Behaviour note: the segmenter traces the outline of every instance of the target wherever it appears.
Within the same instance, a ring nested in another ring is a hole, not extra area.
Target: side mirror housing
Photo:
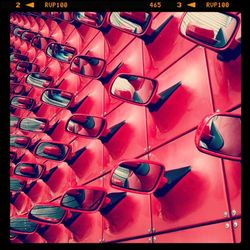
[[[99,210],[101,208],[106,196],[106,192],[104,188],[98,187],[79,186],[81,187],[78,187],[72,188],[66,191],[62,198],[60,202],[60,204],[63,208],[71,211],[72,212],[95,212]]]
[[[235,39],[235,37],[239,28],[239,17],[228,13],[212,12],[187,12],[184,13],[180,23],[180,34],[187,39],[195,43],[215,51],[218,52],[225,50],[230,47]]]
[[[14,174],[17,176],[30,179],[37,179],[41,177],[45,170],[45,168],[43,165],[32,163],[25,163],[21,162],[17,164],[14,170]]]
[[[28,215],[28,217],[29,221],[34,222],[38,224],[47,224],[49,225],[60,224],[63,220],[66,215],[66,211],[60,207],[60,206],[48,203],[44,203],[46,204],[36,204],[30,211]]]
[[[10,86],[10,93],[16,95],[21,95],[25,94],[25,86],[23,84],[19,84],[11,83]]]
[[[31,141],[31,138],[27,136],[17,135],[11,135],[10,138],[10,146],[17,148],[26,148],[30,145]]]
[[[105,60],[100,58],[93,57],[87,56],[83,56],[79,55],[75,57],[74,58],[70,65],[70,71],[81,76],[88,77],[95,79],[96,79],[100,78],[105,68],[106,64]]]
[[[40,118],[39,117],[35,118],[24,118],[19,121],[18,128],[25,131],[38,132],[43,132],[47,129],[48,125],[48,120],[44,118]]]
[[[58,89],[52,88],[48,88],[44,90],[41,96],[41,101],[47,104],[62,108],[68,108],[71,104],[73,102],[74,96],[72,93]]]
[[[31,110],[34,106],[35,104],[35,100],[32,98],[24,96],[18,95],[14,95],[16,96],[13,96],[11,100],[10,105],[13,108],[18,108],[22,109]]]
[[[18,216],[10,218],[10,231],[11,233],[20,234],[30,234],[34,233],[37,229],[38,228],[38,224],[35,223],[28,220],[27,216],[23,215],[22,216]]]
[[[67,144],[65,144],[54,142],[44,141],[39,143],[38,143],[34,150],[34,154],[38,157],[61,162],[63,161],[70,155],[71,151],[71,146]]]
[[[36,48],[45,52],[46,52],[46,49],[48,45],[49,44],[57,41],[51,38],[45,37],[44,37],[37,35],[39,36],[35,36],[32,40],[31,45]]]
[[[226,159],[240,161],[241,159],[241,116],[236,114],[228,113],[215,113],[212,115],[210,115],[204,118],[199,125],[196,131],[195,138],[195,143],[198,150],[204,153],[219,157]]]
[[[16,66],[16,70],[24,73],[27,74],[31,72],[39,71],[39,66],[36,64],[23,61],[19,61],[21,62],[18,62]]]
[[[145,34],[150,26],[152,22],[152,14],[149,12],[111,12],[111,13],[109,17],[109,22],[113,27],[118,29],[124,32],[137,36],[141,36]]]
[[[76,49],[70,46],[57,43],[53,42],[49,44],[46,49],[46,53],[48,56],[65,63],[70,63],[70,62],[75,55],[76,53]]]
[[[165,167],[161,164],[153,161],[137,159],[136,160],[122,161],[115,167],[111,173],[110,184],[112,187],[120,190],[143,194],[151,194],[156,190],[160,183],[164,175]]]
[[[157,90],[158,85],[157,81],[152,79],[140,76],[129,74],[118,74],[111,84],[110,89],[110,94],[115,98],[125,101],[129,103],[135,104],[140,106],[144,106],[148,105],[153,98]]]
[[[52,85],[53,81],[53,77],[39,72],[32,72],[26,76],[25,83],[29,84],[35,87],[42,88],[47,88]]]
[[[82,23],[88,26],[96,28],[100,28],[103,24],[105,20],[107,14],[105,13],[107,12],[74,12],[73,15],[74,20],[80,23]]]
[[[85,114],[73,114],[69,119],[66,124],[65,130],[69,132],[75,134],[88,138],[98,138],[103,132],[106,128],[107,124],[106,119],[101,117],[93,116]]]
[[[23,180],[18,179],[14,178],[10,178],[10,191],[14,192],[18,192],[24,189],[24,188],[26,184],[27,183]]]

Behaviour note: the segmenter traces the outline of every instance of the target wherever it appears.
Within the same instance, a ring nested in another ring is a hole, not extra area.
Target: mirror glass
[[[83,76],[93,77],[97,77],[100,76],[103,71],[105,65],[105,61],[102,59],[97,58],[93,57],[85,56],[76,56],[72,62],[71,63],[70,68],[71,72],[82,75]]]
[[[28,31],[24,31],[21,36],[21,38],[22,40],[30,43],[34,37],[38,35],[37,33],[32,32]]]
[[[51,105],[63,108],[65,108],[69,106],[73,98],[73,94],[69,92],[60,90],[58,89],[46,89],[43,93],[41,99],[44,102]]]
[[[14,83],[18,81],[18,79],[16,75],[10,74],[10,82],[13,82]]]
[[[17,125],[19,121],[19,117],[13,116],[11,114],[10,119],[10,127],[17,127]]]
[[[10,84],[10,93],[12,94],[21,95],[25,93],[25,86],[22,84]]]
[[[60,223],[63,219],[65,215],[66,211],[64,210],[59,206],[50,205],[42,204],[37,204],[31,209],[28,215],[28,218],[37,222],[38,223],[56,224]]]
[[[32,109],[32,108],[35,103],[34,99],[28,97],[20,96],[14,96],[13,98],[12,96],[11,102],[11,106],[15,108],[25,109],[28,110]]]
[[[12,240],[16,238],[17,236],[17,234],[11,233],[10,234],[10,240]]]
[[[31,139],[30,138],[26,136],[16,135],[11,135],[10,138],[10,146],[16,147],[19,148],[27,148],[29,145],[31,141]]]
[[[10,152],[10,156],[9,154],[10,158],[10,161],[14,161],[16,158],[16,153],[11,151]]]
[[[10,178],[10,191],[17,192],[17,191],[21,191],[25,186],[25,182],[14,178]]]
[[[131,75],[123,74],[116,77],[111,87],[111,94],[126,101],[128,101],[140,104],[144,104],[148,102],[153,94],[156,87],[156,82],[153,80],[137,76]]]
[[[63,144],[48,142],[43,142],[39,143],[35,151],[35,154],[38,156],[48,159],[59,161],[63,161],[66,157],[68,153],[69,149],[69,146]]]
[[[32,41],[31,44],[33,46],[38,49],[45,51],[48,45],[49,44],[53,42],[55,42],[55,40],[47,37],[35,36]]]
[[[39,71],[39,66],[37,64],[26,62],[19,62],[16,66],[16,70],[24,73],[29,73],[33,71]]]
[[[19,128],[26,131],[37,132],[43,132],[46,128],[48,122],[47,119],[43,118],[24,118],[20,120]]]
[[[79,22],[94,27],[100,27],[102,24],[104,20],[106,13],[107,12],[74,12],[74,19]]]
[[[50,86],[53,82],[53,77],[48,75],[43,74],[38,72],[33,72],[35,73],[30,73],[26,78],[26,83],[29,84],[30,84],[36,87],[42,88],[46,88]]]
[[[133,190],[141,192],[148,192],[152,191],[159,182],[164,170],[164,166],[151,163],[146,162],[148,161],[128,161],[120,164],[116,167],[111,177],[111,185],[114,187],[119,187],[124,189]]]
[[[56,43],[50,43],[48,46],[46,51],[47,55],[56,59],[63,62],[70,63],[70,62],[74,56],[76,52],[76,49],[72,47]]]
[[[14,233],[29,234],[35,232],[38,226],[37,224],[28,220],[28,218],[24,217],[12,217],[14,218],[10,218],[10,230],[16,232]]]
[[[73,19],[72,14],[72,12],[50,12],[51,16],[52,16],[61,20],[66,21],[71,21]]]
[[[17,27],[13,30],[13,34],[18,37],[21,37],[22,33],[27,30],[19,27]]]
[[[14,170],[14,174],[20,176],[30,178],[39,178],[42,174],[44,170],[44,166],[38,164],[28,163],[18,163],[15,168]]]
[[[197,41],[216,48],[221,48],[225,47],[230,39],[234,34],[235,30],[237,26],[237,22],[236,18],[227,14],[218,12],[187,12],[182,21],[180,28],[181,33],[187,37],[191,38],[192,40]]]
[[[96,117],[88,115],[84,115],[81,114],[77,115],[73,115],[68,121],[66,126],[66,130],[75,134],[88,137],[98,137],[104,128],[105,123],[105,119],[104,119],[100,117]]]
[[[199,146],[205,149],[219,153],[224,155],[228,155],[237,157],[241,157],[241,118],[237,117],[233,117],[220,115],[216,115],[211,119],[208,122],[201,132]]]
[[[62,198],[61,203],[61,205],[65,207],[82,211],[93,211],[97,210],[105,197],[106,192],[97,189],[97,190],[84,188],[80,187],[78,190],[78,188],[72,189],[67,191]]]
[[[133,34],[142,34],[147,28],[149,24],[151,17],[150,13],[144,12],[112,12],[110,16],[110,22],[113,26]]]
[[[10,62],[14,63],[18,63],[20,61],[29,61],[29,58],[27,56],[16,53],[11,53],[10,56]]]

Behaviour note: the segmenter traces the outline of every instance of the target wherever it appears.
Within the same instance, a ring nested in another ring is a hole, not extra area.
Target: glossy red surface
[[[43,202],[60,201],[60,196],[70,188],[86,184],[92,186],[104,187],[109,194],[123,191],[110,187],[110,173],[117,164],[124,160],[143,159],[155,161],[164,165],[166,172],[190,165],[191,169],[166,195],[157,198],[154,194],[143,194],[127,192],[125,197],[106,214],[101,214],[109,200],[105,201],[101,210],[93,213],[82,213],[70,223],[64,223],[50,226],[27,236],[14,239],[12,243],[89,243],[117,242],[122,243],[172,243],[211,242],[232,243],[241,241],[241,163],[212,156],[198,151],[195,145],[195,130],[204,117],[217,111],[237,113],[241,112],[241,56],[228,62],[218,61],[216,53],[184,38],[179,33],[178,29],[183,12],[153,12],[151,27],[146,33],[150,34],[169,18],[169,21],[153,42],[148,43],[141,38],[112,27],[108,32],[82,24],[74,25],[65,21],[57,22],[50,17],[45,18],[14,12],[10,16],[10,22],[46,37],[53,38],[59,43],[74,47],[78,54],[105,59],[106,67],[100,79],[93,79],[75,74],[70,71],[70,63],[65,63],[49,57],[46,52],[38,49],[11,33],[10,40],[14,50],[20,50],[22,54],[28,56],[30,62],[39,65],[39,71],[54,78],[51,87],[70,92],[75,96],[70,108],[64,109],[43,103],[40,98],[44,89],[25,83],[26,73],[16,71],[14,62],[10,64],[11,71],[26,88],[26,96],[35,99],[35,105],[32,110],[16,109],[11,110],[12,115],[22,118],[33,117],[42,117],[47,119],[49,123],[45,132],[37,133],[11,128],[11,134],[25,135],[31,137],[31,146],[27,149],[10,148],[17,156],[12,165],[11,177],[13,177],[13,167],[20,162],[27,162],[45,165],[45,173],[37,180],[29,180],[27,188],[20,192],[20,197],[11,203],[11,216],[26,214],[35,203]],[[157,111],[150,111],[149,107],[135,105],[113,98],[109,92],[111,83],[117,75],[122,73],[142,76],[157,80],[158,84],[157,97],[151,99],[153,103],[162,92],[181,82],[179,86]],[[107,128],[99,138],[89,139],[65,131],[66,122],[74,114],[84,114],[106,118]],[[37,157],[33,154],[35,146],[39,141],[52,141],[70,145],[72,151],[64,162],[59,162]],[[109,74],[121,63],[119,69],[105,82]],[[114,133],[114,126],[124,121],[126,122]],[[241,28],[235,38],[241,38]]]

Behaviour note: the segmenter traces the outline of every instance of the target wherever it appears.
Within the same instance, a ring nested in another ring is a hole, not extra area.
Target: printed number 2
[[[20,8],[20,2],[16,2],[16,8]]]

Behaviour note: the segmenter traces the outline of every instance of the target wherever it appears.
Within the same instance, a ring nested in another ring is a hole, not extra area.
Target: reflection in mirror
[[[140,104],[144,104],[148,102],[152,96],[156,88],[156,83],[154,80],[133,75],[122,74],[117,76],[113,83],[111,87],[111,94],[115,96],[124,100]]]
[[[14,83],[18,82],[18,79],[16,75],[10,74],[10,83]]]
[[[119,187],[124,189],[133,190],[140,192],[152,192],[159,183],[164,171],[164,167],[160,164],[154,163],[147,161],[143,161],[128,161],[120,163],[115,169],[111,177],[111,185],[114,187]]]
[[[105,61],[102,59],[97,58],[93,57],[85,56],[76,56],[73,60],[70,65],[70,70],[74,73],[79,74],[83,76],[93,77],[95,78],[99,76],[100,76],[103,71],[105,65]]]
[[[233,35],[237,26],[237,22],[236,18],[230,15],[224,13],[216,12],[187,12],[182,21],[180,29],[182,34],[195,40],[216,48],[222,48],[226,46]]]
[[[10,92],[11,94],[22,95],[24,92],[25,94],[25,86],[22,84],[10,84]]]
[[[44,166],[38,164],[28,163],[20,163],[16,165],[14,172],[14,174],[20,176],[30,178],[39,178],[42,174],[44,170]]]
[[[12,240],[16,238],[17,236],[17,234],[11,233],[10,234],[10,240]]]
[[[10,62],[14,63],[18,63],[20,61],[29,61],[29,58],[27,56],[16,53],[11,53],[10,56]]]
[[[42,73],[37,72],[33,72],[28,75],[26,79],[26,83],[27,83],[40,88],[46,88],[50,86],[53,82],[53,77],[46,75]]]
[[[19,117],[14,116],[10,115],[10,127],[15,127],[13,128],[17,127],[17,125],[19,121]]]
[[[49,205],[43,204],[37,204],[31,209],[28,215],[28,218],[33,221],[36,221],[37,223],[56,224],[60,223],[63,219],[66,213],[65,209],[64,211],[60,206]]]
[[[22,109],[31,110],[33,106],[35,103],[34,99],[28,97],[20,96],[13,96],[11,100],[11,106],[14,108],[18,108]]]
[[[31,139],[30,138],[26,136],[16,135],[11,135],[10,138],[10,146],[20,148],[27,148],[29,145],[31,141]]]
[[[14,218],[10,218],[10,229],[12,232],[24,234],[29,234],[35,232],[38,226],[37,224],[28,220],[28,218],[24,217],[12,217]]]
[[[32,32],[28,31],[24,31],[21,36],[21,38],[22,40],[30,43],[34,37],[38,35],[37,33]]]
[[[55,40],[47,37],[35,36],[32,41],[31,44],[33,46],[38,49],[45,51],[49,43],[55,42]]]
[[[17,27],[13,30],[13,34],[18,37],[21,37],[22,33],[27,30],[19,27]]]
[[[65,108],[69,106],[73,98],[73,94],[69,92],[60,90],[58,89],[46,89],[43,93],[41,99],[44,102],[51,105],[63,108]]]
[[[46,51],[47,55],[63,62],[70,63],[70,62],[74,56],[76,52],[76,49],[72,47],[56,43],[50,43],[48,46]]]
[[[24,188],[25,184],[25,182],[14,178],[10,178],[10,191],[11,191],[15,192],[20,191]]]
[[[26,62],[19,62],[16,66],[16,70],[24,73],[29,73],[33,71],[39,71],[39,66],[37,64]]]
[[[11,151],[10,152],[10,156],[9,154],[10,160],[12,163],[16,158],[16,153]]]
[[[209,121],[201,132],[201,135],[199,143],[200,147],[212,151],[225,155],[228,155],[237,157],[241,157],[241,118],[237,117],[233,117],[220,115],[216,115],[211,119]]]
[[[104,20],[106,13],[107,12],[74,12],[74,19],[79,22],[96,28],[101,26]]]
[[[52,16],[61,20],[66,21],[71,21],[73,19],[72,14],[72,12],[50,12],[51,16]]]
[[[43,132],[46,128],[48,122],[47,119],[43,118],[24,118],[20,120],[19,128],[26,131],[37,132]]]
[[[38,156],[48,159],[59,161],[61,161],[65,159],[67,155],[69,150],[69,146],[63,144],[48,142],[43,142],[39,143],[35,151],[35,154]]]
[[[66,192],[62,198],[61,202],[61,206],[68,208],[77,210],[82,211],[97,211],[100,206],[106,194],[106,192],[102,190],[96,189],[91,189],[80,187],[79,188],[71,189]]]
[[[110,22],[113,26],[133,34],[142,34],[147,28],[150,22],[151,16],[149,13],[145,12],[112,12],[110,16]]]
[[[69,132],[83,136],[90,137],[95,137],[95,138],[99,136],[103,130],[106,123],[105,119],[104,118],[87,115],[81,114],[75,114],[77,115],[73,115],[68,121],[66,125],[66,130]]]

